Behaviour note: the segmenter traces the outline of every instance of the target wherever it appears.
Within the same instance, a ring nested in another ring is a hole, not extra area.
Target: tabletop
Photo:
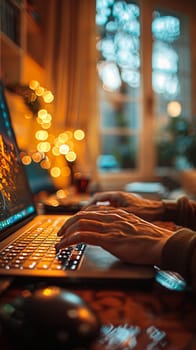
[[[97,314],[101,322],[101,329],[100,334],[89,350],[127,350],[131,349],[138,350],[159,350],[163,349],[170,350],[196,350],[196,299],[194,294],[188,289],[180,291],[167,289],[155,280],[150,285],[144,286],[128,286],[117,284],[117,286],[93,286],[88,285],[72,286],[68,286],[69,290],[81,296],[91,307]],[[0,303],[4,303],[14,297],[23,293],[27,290],[40,287],[48,283],[41,281],[23,281],[17,282],[17,279],[0,297]],[[16,350],[9,347],[7,342],[4,338],[0,327],[0,350]],[[168,225],[164,222],[164,226]],[[0,277],[0,285],[2,280]]]
[[[151,287],[139,288],[85,288],[87,287],[76,288],[70,287],[69,290],[81,296],[91,307],[97,314],[101,322],[101,328],[100,335],[90,349],[93,350],[126,350],[130,349],[141,350],[148,350],[152,349],[157,350],[161,349],[172,350],[196,350],[196,303],[194,295],[189,291],[183,291],[179,292],[169,290],[160,285],[155,281]],[[32,283],[28,284],[21,284],[13,286],[5,293],[0,297],[0,302],[4,302],[32,288]],[[0,336],[0,350],[16,350],[9,347],[5,339]],[[36,288],[40,288],[37,284]]]

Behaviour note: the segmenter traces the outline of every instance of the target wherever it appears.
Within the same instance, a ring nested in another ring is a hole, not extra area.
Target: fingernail
[[[62,234],[62,229],[61,229],[57,232],[57,236],[61,236]]]

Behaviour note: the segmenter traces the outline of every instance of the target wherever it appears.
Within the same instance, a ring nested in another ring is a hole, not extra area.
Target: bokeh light
[[[182,109],[181,104],[177,101],[172,101],[168,103],[167,108],[168,115],[172,117],[178,117],[181,113]]]

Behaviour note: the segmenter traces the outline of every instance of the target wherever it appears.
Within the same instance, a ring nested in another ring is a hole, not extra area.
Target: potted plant
[[[173,167],[179,170],[180,169],[190,167],[188,154],[190,151],[193,138],[191,134],[191,124],[187,120],[182,117],[178,117],[174,118],[170,117],[169,121],[165,127],[161,131],[161,136],[159,141],[157,145],[158,153],[158,165],[161,166]]]
[[[180,175],[181,184],[187,194],[191,195],[195,197],[196,195],[196,124],[192,125],[189,121],[181,116],[170,118],[168,123],[161,132],[161,137],[157,145],[158,155],[158,166],[165,167],[175,168]]]
[[[189,136],[189,141],[187,145],[186,151],[186,155],[187,159],[189,162],[191,167],[196,168],[196,125],[195,125],[191,132]]]

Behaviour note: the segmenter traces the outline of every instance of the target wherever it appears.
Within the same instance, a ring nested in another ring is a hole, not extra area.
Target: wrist
[[[165,221],[169,221],[176,222],[177,216],[177,204],[175,200],[162,200],[163,206],[163,218],[161,218]]]

